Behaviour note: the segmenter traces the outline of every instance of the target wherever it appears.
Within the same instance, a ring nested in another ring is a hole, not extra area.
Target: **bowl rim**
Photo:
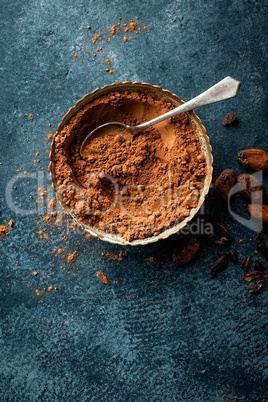
[[[204,183],[204,187],[198,201],[197,207],[191,209],[190,213],[184,220],[170,228],[164,230],[156,236],[148,237],[144,239],[136,239],[132,241],[127,241],[120,236],[97,229],[80,221],[68,206],[64,202],[57,190],[57,185],[55,175],[55,164],[53,161],[54,148],[56,136],[75,114],[87,104],[91,102],[98,97],[115,90],[119,91],[128,90],[136,88],[145,89],[154,92],[163,94],[163,98],[168,98],[179,105],[184,103],[179,96],[159,86],[138,81],[127,81],[123,82],[117,82],[98,88],[87,94],[76,102],[63,117],[54,134],[50,148],[49,158],[50,160],[49,167],[50,177],[52,182],[52,186],[61,205],[64,210],[80,227],[93,236],[113,244],[137,246],[149,244],[167,238],[172,235],[177,233],[190,222],[197,213],[204,202],[205,198],[209,191],[212,179],[213,167],[213,162],[212,149],[207,132],[200,119],[193,110],[186,113],[190,119],[196,123],[196,125],[202,149],[206,158],[207,168],[207,172]]]

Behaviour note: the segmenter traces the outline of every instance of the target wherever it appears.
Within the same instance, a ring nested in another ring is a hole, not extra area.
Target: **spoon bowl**
[[[155,124],[184,112],[187,112],[196,108],[231,98],[236,96],[239,91],[241,83],[237,80],[228,76],[204,92],[187,102],[170,111],[147,122],[134,126],[130,126],[120,122],[110,122],[100,125],[88,134],[82,143],[80,149],[80,156],[84,158],[87,154],[86,150],[91,141],[97,138],[102,137],[108,134],[115,134],[126,135],[132,139],[142,130]]]

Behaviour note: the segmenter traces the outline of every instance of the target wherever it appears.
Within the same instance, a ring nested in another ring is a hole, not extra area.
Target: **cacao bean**
[[[256,237],[257,243],[257,250],[259,251],[263,251],[266,245],[266,242],[264,238],[259,234],[258,233]]]
[[[256,237],[257,243],[257,250],[261,252],[266,259],[268,259],[268,241],[267,241],[259,234],[258,233]]]
[[[266,285],[266,282],[263,280],[259,280],[261,281],[258,281],[255,285],[250,288],[250,293],[256,293],[263,289]]]
[[[237,121],[237,117],[233,112],[229,112],[225,117],[223,121],[222,122],[223,125],[225,126],[229,126],[235,124]]]
[[[213,232],[209,237],[213,243],[218,244],[216,245],[224,246],[228,244],[230,240],[230,236],[228,230],[221,224],[217,222],[211,222],[213,228]]]
[[[174,250],[172,255],[172,259],[174,263],[181,266],[189,264],[195,257],[200,247],[200,242],[197,238],[193,237],[190,237],[183,239],[179,245]]]
[[[255,263],[254,270],[257,271],[265,271],[265,267],[264,266],[261,262],[257,260]]]
[[[214,192],[217,197],[218,198],[223,201],[226,202],[228,199],[230,191],[234,185],[236,180],[234,171],[230,169],[225,169],[216,180],[214,186]]]
[[[216,258],[213,263],[211,268],[210,273],[212,277],[216,277],[218,273],[222,271],[227,268],[228,264],[228,256],[227,254],[223,254]]]
[[[236,251],[234,248],[231,248],[229,252],[229,257],[232,262],[237,263],[238,263]]]
[[[268,222],[268,205],[264,205],[253,203],[248,205],[248,211],[251,216],[259,220],[261,220],[265,223],[267,224]]]
[[[255,203],[262,202],[263,196],[263,191],[262,186],[258,179],[254,176],[247,173],[243,174],[242,174],[237,177],[237,183],[240,190],[243,196],[247,199]]]
[[[237,158],[240,163],[244,166],[252,169],[258,171],[258,170],[262,170],[267,171],[268,169],[268,154],[266,151],[258,149],[247,149],[241,151],[237,153]]]

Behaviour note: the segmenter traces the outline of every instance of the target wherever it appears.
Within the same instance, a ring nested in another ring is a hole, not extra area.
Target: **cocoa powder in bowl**
[[[73,115],[66,123],[61,125],[54,138],[50,157],[53,164],[52,172],[56,190],[62,201],[83,225],[117,235],[127,242],[156,236],[164,231],[177,225],[191,215],[191,211],[198,206],[207,174],[212,170],[208,163],[202,148],[197,126],[194,121],[190,120],[188,114],[182,114],[145,129],[132,141],[127,136],[110,133],[104,137],[96,138],[89,144],[85,158],[81,157],[79,152],[82,141],[95,127],[110,121],[123,122],[130,125],[140,124],[168,111],[177,106],[171,99],[156,96],[148,89],[135,88],[135,90],[112,90],[92,99]]]

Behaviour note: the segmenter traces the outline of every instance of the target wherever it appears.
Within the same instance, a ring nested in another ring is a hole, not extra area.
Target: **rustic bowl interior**
[[[149,93],[153,98],[158,99],[165,98],[171,101],[176,107],[184,102],[176,95],[157,86],[149,84],[137,82],[125,82],[112,84],[96,90],[86,95],[71,108],[63,118],[54,136],[51,147],[50,158],[50,170],[53,188],[59,201],[64,209],[79,226],[92,235],[110,243],[135,246],[148,244],[166,238],[182,229],[194,216],[198,211],[203,203],[210,186],[212,177],[212,165],[213,161],[212,152],[208,137],[205,129],[201,121],[193,111],[187,113],[190,119],[195,122],[197,129],[202,149],[206,159],[208,170],[204,183],[204,187],[199,199],[198,206],[192,209],[188,217],[177,225],[165,230],[158,235],[142,239],[138,239],[128,242],[119,235],[108,233],[85,224],[79,220],[76,216],[64,202],[62,198],[58,192],[55,177],[55,166],[53,162],[54,144],[55,135],[61,130],[76,113],[88,103],[99,97],[112,91],[136,91]]]

